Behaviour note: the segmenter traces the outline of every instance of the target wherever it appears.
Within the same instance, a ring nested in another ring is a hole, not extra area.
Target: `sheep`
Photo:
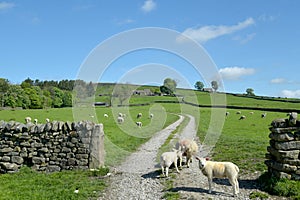
[[[243,120],[247,118],[245,117],[247,116],[243,115],[241,116],[240,116],[239,120]]]
[[[177,159],[181,157],[182,152],[179,150],[173,149],[173,151],[171,152],[165,152],[161,155],[160,160],[160,162],[162,173],[165,177],[168,177],[168,172],[170,167],[173,162],[177,173],[180,173],[177,166]],[[163,172],[165,171],[166,173]]]
[[[211,193],[212,189],[212,181],[214,177],[217,178],[228,178],[229,181],[233,188],[233,196],[237,195],[239,192],[239,184],[237,179],[239,170],[238,166],[236,165],[231,162],[222,162],[210,161],[206,158],[203,158],[197,157],[196,158],[199,162],[199,167],[202,172],[208,179],[209,189],[209,193]]]
[[[241,114],[241,111],[237,111],[236,114]]]
[[[26,124],[30,123],[31,121],[31,117],[25,117],[25,120]]]
[[[137,116],[137,118],[141,118],[142,117],[142,113],[138,113]]]
[[[34,124],[37,125],[38,123],[38,119],[34,119]]]
[[[265,118],[267,114],[268,113],[262,113],[261,116],[261,118]]]
[[[119,124],[123,123],[124,122],[124,118],[122,117],[118,117],[117,120]]]
[[[154,116],[154,114],[152,113],[150,113],[149,117],[151,120]]]
[[[179,141],[178,141],[175,146],[176,149],[181,151],[182,152],[182,156],[179,159],[180,168],[182,168],[182,157],[185,156],[186,156],[186,162],[188,169],[189,167],[190,162],[192,162],[192,156],[196,153],[198,152],[198,146],[194,140],[187,139],[183,139]]]
[[[230,113],[227,111],[225,114],[225,116],[229,116]]]
[[[122,113],[118,113],[118,117],[123,117],[123,114]]]
[[[106,118],[108,118],[108,114],[105,113],[103,116]]]
[[[136,125],[140,128],[142,127],[142,122],[138,121],[137,123],[136,121]]]
[[[253,115],[254,113],[255,112],[250,112],[249,114]]]
[[[48,119],[47,117],[45,121],[47,122],[45,123],[47,123],[51,122],[50,121],[49,117]]]

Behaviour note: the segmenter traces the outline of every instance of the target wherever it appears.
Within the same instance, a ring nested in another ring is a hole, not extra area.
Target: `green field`
[[[224,122],[221,134],[211,155],[216,160],[230,160],[236,163],[240,168],[243,174],[251,173],[257,171],[263,173],[266,169],[264,162],[267,147],[269,143],[269,126],[272,120],[276,118],[285,118],[287,113],[281,112],[267,112],[267,118],[260,118],[263,111],[251,110],[241,110],[243,115],[247,117],[245,120],[239,120],[240,115],[236,114],[236,109],[206,108],[202,108],[178,103],[155,103],[153,102],[177,101],[181,101],[183,97],[147,96],[132,96],[129,102],[132,104],[146,104],[146,106],[118,107],[111,107],[80,108],[80,119],[93,121],[97,123],[103,123],[106,137],[105,143],[107,155],[106,154],[105,166],[109,167],[120,163],[129,153],[133,152],[142,144],[149,140],[154,133],[162,129],[178,119],[178,114],[189,114],[193,115],[198,123],[198,135],[201,142],[204,141],[207,132],[222,125],[212,119],[213,113],[217,112]],[[56,182],[52,183],[51,176],[69,176],[70,180],[74,176],[79,176],[87,180],[92,179],[90,174],[86,175],[82,172],[60,172],[61,175],[42,175],[25,169],[20,175],[17,180],[12,174],[1,175],[1,181],[0,190],[7,193],[0,193],[0,199],[28,199],[23,195],[19,195],[24,188],[16,183],[21,182],[27,184],[36,185],[30,193],[35,194],[36,190],[42,191],[42,197],[50,196],[61,195],[62,199],[74,199],[67,193],[71,190],[62,190],[67,183],[72,190],[75,185],[71,183]],[[62,108],[60,109],[28,110],[0,110],[0,120],[8,121],[13,120],[23,122],[26,116],[38,119],[40,123],[44,123],[47,117],[51,120],[68,121],[74,121],[73,108]],[[226,101],[228,105],[247,107],[300,109],[300,103],[293,103],[274,100],[268,100],[239,97],[232,95],[226,95]],[[184,95],[185,101],[195,102],[199,101],[199,104],[210,105],[211,99],[211,95],[220,95],[188,90],[182,90],[177,93]],[[75,199],[86,199],[87,196],[93,197],[93,188],[96,183],[91,183],[91,185],[87,185],[86,193],[81,197]],[[119,112],[126,113],[126,118],[125,123],[121,125],[117,125],[115,120]],[[139,121],[143,122],[143,128],[138,128],[134,123],[137,121],[136,116],[139,112],[143,113],[143,117]],[[47,183],[57,185],[49,191],[47,189]],[[98,96],[95,101],[105,100],[108,97]],[[48,181],[42,183],[38,180],[46,176]],[[230,115],[226,118],[223,118],[225,111],[229,111]],[[149,119],[149,113],[154,113],[154,119]],[[34,178],[34,182],[28,178],[28,173]],[[96,184],[105,184],[100,178]],[[108,118],[103,117],[104,113],[109,114]],[[249,113],[254,111],[254,115]]]

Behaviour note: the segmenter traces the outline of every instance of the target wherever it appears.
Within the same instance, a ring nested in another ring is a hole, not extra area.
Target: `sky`
[[[253,88],[255,95],[300,98],[299,62],[298,58],[300,54],[300,1],[296,0],[230,0],[226,1],[214,0],[195,0],[183,1],[165,0],[161,1],[155,0],[66,0],[62,1],[6,0],[0,1],[0,78],[8,79],[12,84],[19,84],[27,78],[43,80],[61,80],[65,79],[76,80],[91,57],[95,52],[94,70],[89,70],[90,76],[97,76],[97,82],[125,82],[137,84],[145,84],[162,85],[164,78],[172,78],[178,81],[178,87],[193,88],[196,81],[204,82],[206,87],[211,87],[210,82],[216,77],[225,92],[240,93],[245,93],[247,88]],[[189,54],[199,55],[203,53],[207,55],[205,59],[209,59],[215,65],[206,65],[205,61],[201,61],[203,66],[199,68],[195,67],[190,60],[186,59],[172,51],[173,46],[169,44],[167,49],[159,48],[160,44],[156,39],[162,44],[168,39],[150,33],[136,36],[127,41],[127,34],[136,34],[148,28],[160,29],[162,35],[167,32],[182,34],[182,38],[177,38],[177,45],[183,45],[185,37],[202,47],[202,52],[189,51]],[[140,38],[142,48],[130,49],[125,53],[117,55],[104,69],[102,65],[109,51],[125,49],[132,44],[137,44]],[[154,44],[154,48],[143,47],[143,41],[150,45]],[[203,71],[211,69],[210,76]],[[97,48],[103,48],[105,49],[96,53]],[[111,44],[112,39],[116,39],[117,43]],[[96,73],[97,69],[104,73]]]

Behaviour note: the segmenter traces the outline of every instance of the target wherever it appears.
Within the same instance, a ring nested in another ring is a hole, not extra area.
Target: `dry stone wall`
[[[290,113],[289,119],[277,119],[272,122],[270,129],[271,133],[269,135],[270,139],[270,144],[267,148],[268,153],[266,155],[267,161],[266,159],[265,163],[268,167],[269,172],[276,177],[281,178],[286,178],[296,180],[300,180],[300,122],[297,118],[297,113]]]
[[[0,173],[8,173],[17,172],[21,166],[26,165],[38,171],[52,172],[56,171],[76,169],[81,169],[98,168],[104,164],[104,138],[103,125],[85,121],[75,123],[67,122],[55,121],[44,124],[37,124],[29,123],[25,124],[13,121],[8,122],[0,121]]]

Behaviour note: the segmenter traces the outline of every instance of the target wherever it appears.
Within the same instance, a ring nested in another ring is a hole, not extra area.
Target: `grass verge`
[[[40,200],[38,199],[50,200],[54,199],[59,200],[63,200],[67,199],[70,200],[77,199],[75,200],[97,199],[105,186],[104,180],[101,179],[108,172],[108,168],[102,168],[97,171],[69,171],[57,172],[49,174],[36,172],[28,167],[22,167],[20,172],[12,174],[4,174],[0,176],[0,188],[1,194],[0,199],[11,200]],[[79,192],[74,194],[75,188],[79,188]]]

